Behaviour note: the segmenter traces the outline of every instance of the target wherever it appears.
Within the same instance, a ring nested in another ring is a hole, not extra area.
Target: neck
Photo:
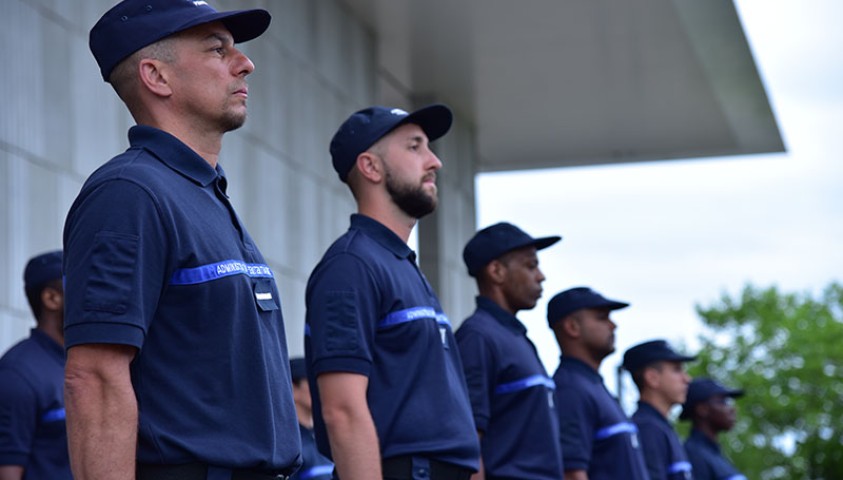
[[[399,209],[391,202],[366,202],[362,201],[358,203],[358,213],[374,219],[381,223],[394,233],[406,243],[408,242],[411,233],[418,220],[407,215]]]
[[[497,288],[480,288],[479,294],[491,300],[501,308],[512,315],[515,316],[519,310],[509,305],[509,304],[505,296],[501,290]]]
[[[219,159],[219,155],[222,145],[222,139],[224,132],[220,132],[210,128],[197,128],[195,124],[187,124],[183,119],[157,118],[150,116],[149,118],[139,119],[137,123],[148,125],[171,134],[190,148],[198,155],[208,162],[211,167],[216,168]]]
[[[655,392],[648,390],[643,390],[640,395],[640,400],[648,404],[657,410],[660,414],[666,418],[672,406],[671,402],[666,400]]]
[[[64,346],[63,325],[61,321],[56,319],[49,315],[45,314],[39,321],[36,328],[40,331],[44,333],[59,345]]]
[[[694,423],[694,428],[701,432],[708,438],[715,443],[719,443],[717,439],[717,434],[718,432],[707,423],[700,422],[698,423]]]
[[[598,371],[601,363],[602,363],[602,359],[597,359],[592,356],[589,351],[581,347],[579,343],[573,342],[573,343],[562,346],[563,355],[577,359],[585,363],[591,367],[596,371]]]

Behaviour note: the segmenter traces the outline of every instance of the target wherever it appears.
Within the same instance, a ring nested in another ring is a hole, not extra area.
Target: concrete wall
[[[228,190],[236,209],[276,273],[292,354],[302,353],[305,282],[325,248],[347,228],[348,216],[355,208],[350,194],[331,168],[327,145],[338,124],[352,112],[373,103],[385,102],[408,109],[430,101],[444,101],[431,92],[414,92],[412,85],[395,85],[395,77],[379,63],[379,37],[338,0],[218,0],[212,3],[219,9],[266,7],[274,16],[268,33],[242,47],[257,66],[250,80],[249,118],[244,128],[226,135],[221,160],[231,183]],[[0,39],[5,46],[0,52],[6,70],[0,77],[0,91],[4,92],[4,106],[0,115],[0,185],[6,194],[0,213],[0,353],[27,334],[33,323],[22,289],[22,270],[29,256],[60,247],[64,217],[84,179],[99,165],[127,147],[126,131],[133,121],[109,86],[102,81],[87,45],[87,31],[114,2],[110,0],[1,0],[0,5]],[[422,267],[439,292],[447,312],[456,324],[471,310],[474,294],[461,262],[461,247],[474,230],[474,136],[471,126],[458,118],[454,130],[434,147],[446,164],[441,175],[439,212],[421,223],[418,246]]]

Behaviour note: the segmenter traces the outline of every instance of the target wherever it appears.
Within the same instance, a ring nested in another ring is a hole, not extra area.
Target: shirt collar
[[[142,148],[150,152],[163,163],[184,176],[205,187],[211,184],[218,176],[225,180],[224,172],[219,165],[215,168],[179,139],[166,132],[150,126],[142,125],[137,125],[130,128],[128,136],[132,148]]]
[[[414,263],[416,258],[415,252],[400,238],[388,228],[376,220],[361,214],[352,214],[351,219],[351,229],[356,229],[361,231],[372,238],[378,243],[391,252],[398,258],[406,258]]]
[[[579,370],[584,373],[593,380],[602,383],[603,381],[602,377],[599,372],[581,360],[571,356],[567,356],[563,354],[560,360],[561,364],[573,369]]]
[[[44,332],[34,327],[31,331],[31,338],[41,346],[44,350],[48,352],[63,364],[64,364],[66,356],[64,348],[52,338]]]
[[[648,403],[644,401],[639,400],[638,405],[639,412],[643,413],[651,417],[655,417],[659,418],[667,424],[670,425],[666,417],[659,412],[655,407]]]
[[[477,308],[485,311],[505,327],[519,334],[526,334],[527,330],[525,326],[513,315],[506,311],[491,299],[481,296],[476,296],[476,302]]]
[[[699,443],[701,443],[710,449],[716,451],[719,455],[720,451],[720,448],[718,444],[712,440],[701,431],[693,427],[689,436],[690,438]]]

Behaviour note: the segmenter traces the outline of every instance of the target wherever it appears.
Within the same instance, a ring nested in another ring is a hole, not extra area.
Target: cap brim
[[[161,38],[201,25],[219,21],[228,29],[232,36],[235,43],[242,43],[256,38],[266,31],[271,21],[271,16],[267,11],[259,9],[252,10],[244,10],[221,12],[217,12],[192,18],[189,22],[179,26],[172,32],[165,33]]]
[[[415,111],[402,119],[393,129],[399,125],[410,124],[414,124],[419,125],[428,137],[428,141],[432,142],[443,136],[450,130],[453,120],[453,115],[451,111],[447,106],[440,104],[434,104]]]
[[[626,308],[631,304],[622,302],[610,300],[606,300],[606,301],[596,305],[592,305],[588,307],[583,308],[606,308],[610,310],[616,310]]]
[[[264,33],[269,27],[271,20],[271,16],[267,11],[259,9],[251,10],[229,12],[225,12],[220,19],[232,35],[235,43],[242,43],[256,38]]]

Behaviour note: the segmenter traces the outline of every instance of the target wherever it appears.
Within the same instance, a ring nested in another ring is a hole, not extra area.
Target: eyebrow
[[[225,45],[230,45],[234,43],[233,39],[230,35],[225,35],[219,32],[212,32],[203,39],[203,42],[218,41]]]

